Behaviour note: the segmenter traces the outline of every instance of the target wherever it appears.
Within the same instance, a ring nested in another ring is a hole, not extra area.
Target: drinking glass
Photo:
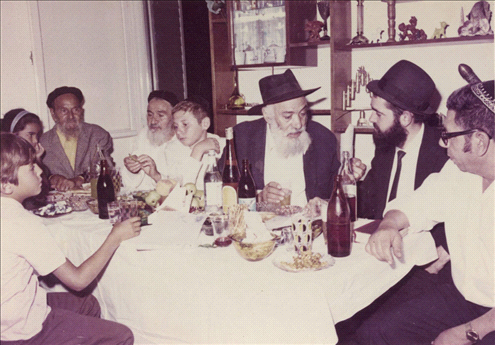
[[[291,215],[293,240],[294,245],[296,252],[300,255],[306,252],[312,252],[312,243],[313,239],[312,232],[312,219],[309,213],[302,211],[304,212],[298,212]]]
[[[120,220],[121,222],[126,220],[132,217],[134,217],[138,216],[138,204],[136,199],[128,199],[124,198],[124,199],[119,200],[120,214]]]
[[[229,235],[228,220],[228,215],[220,214],[211,214],[210,217],[213,229],[215,239],[214,244],[222,247],[230,245],[232,241]]]
[[[116,201],[112,201],[107,204],[108,211],[110,223],[113,224],[114,224],[119,221],[120,215],[120,206],[118,202]]]

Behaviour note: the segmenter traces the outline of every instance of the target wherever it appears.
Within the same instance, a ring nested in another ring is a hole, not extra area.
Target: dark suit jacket
[[[307,126],[307,130],[312,140],[312,142],[303,157],[305,181],[306,185],[306,195],[308,200],[317,196],[324,199],[329,199],[331,195],[333,184],[333,176],[338,173],[340,164],[338,160],[337,147],[337,141],[335,136],[332,132],[322,125],[316,122],[309,120]],[[234,140],[237,160],[241,163],[243,159],[248,159],[252,167],[252,173],[257,189],[261,189],[265,187],[264,174],[265,148],[266,140],[266,122],[263,117],[257,120],[240,123],[234,127]],[[222,172],[225,157],[225,149],[218,165]]]
[[[358,184],[358,216],[361,218],[378,219],[383,219],[383,212],[385,208],[390,178],[395,152],[395,147],[390,147],[386,148],[376,148],[374,157],[371,163],[371,168],[364,180]],[[429,174],[440,171],[443,166],[448,159],[445,149],[439,146],[440,130],[426,125],[425,126],[423,137],[419,152],[415,178],[414,188],[417,189],[423,182]]]
[[[46,151],[43,162],[49,170],[51,175],[58,174],[68,178],[73,178],[83,174],[84,170],[89,168],[91,161],[95,157],[97,150],[97,144],[99,144],[101,151],[108,157],[113,151],[113,143],[110,134],[105,130],[99,126],[94,124],[82,123],[81,131],[78,138],[75,165],[75,169],[72,169],[67,156],[62,146],[59,138],[56,132],[56,126],[42,135],[40,142]]]

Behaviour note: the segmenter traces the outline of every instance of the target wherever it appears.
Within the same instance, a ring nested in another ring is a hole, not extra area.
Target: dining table
[[[222,247],[212,246],[212,237],[206,235],[202,228],[206,215],[202,213],[185,213],[177,211],[159,211],[150,215],[139,236],[122,242],[105,268],[98,277],[91,292],[99,300],[103,318],[125,324],[133,331],[136,344],[175,344],[179,343],[208,344],[228,343],[233,344],[307,344],[314,343],[335,344],[338,340],[335,324],[350,317],[368,305],[404,277],[414,265],[423,265],[438,258],[432,236],[426,232],[407,234],[403,239],[403,257],[391,264],[379,261],[364,250],[369,234],[358,231],[349,256],[335,259],[334,265],[324,269],[295,272],[289,272],[276,267],[276,262],[295,254],[289,245],[278,245],[271,255],[260,261],[247,261],[239,255],[233,245]],[[80,264],[100,247],[113,226],[108,222],[87,210],[80,212],[74,212],[55,218],[44,218],[44,223],[66,256],[76,265]],[[313,241],[313,251],[329,257],[323,235]],[[369,220],[359,220],[353,225],[358,228],[370,222]],[[61,291],[63,287],[56,285],[50,291]]]

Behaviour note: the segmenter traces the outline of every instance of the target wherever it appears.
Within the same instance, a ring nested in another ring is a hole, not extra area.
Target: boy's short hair
[[[204,118],[208,117],[208,113],[206,109],[206,107],[199,103],[191,100],[190,99],[186,99],[186,100],[180,102],[172,108],[172,115],[173,115],[177,112],[182,111],[187,112],[191,112],[198,122],[199,124]]]
[[[1,139],[0,152],[1,180],[1,183],[11,183],[18,186],[18,170],[21,166],[35,163],[36,159],[35,151],[32,145],[24,139],[14,134],[1,132],[0,135]]]

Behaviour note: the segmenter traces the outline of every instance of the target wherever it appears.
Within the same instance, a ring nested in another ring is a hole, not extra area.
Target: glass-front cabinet
[[[229,6],[230,34],[232,57],[232,65],[253,67],[253,65],[263,66],[270,65],[313,65],[316,61],[316,55],[307,54],[308,47],[307,43],[308,33],[305,29],[306,22],[314,20],[316,16],[316,1],[257,0],[247,1],[237,0],[227,2]]]

